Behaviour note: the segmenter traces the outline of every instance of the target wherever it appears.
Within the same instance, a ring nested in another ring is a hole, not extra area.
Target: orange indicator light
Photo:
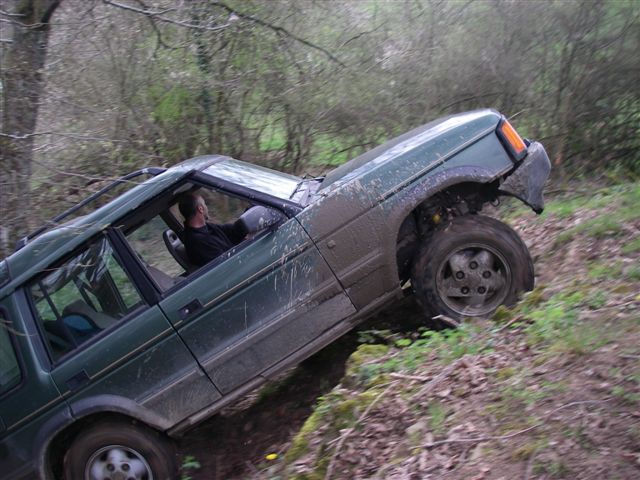
[[[526,145],[522,139],[509,122],[505,120],[502,124],[500,128],[502,133],[504,137],[511,146],[516,154],[520,154],[526,149]]]

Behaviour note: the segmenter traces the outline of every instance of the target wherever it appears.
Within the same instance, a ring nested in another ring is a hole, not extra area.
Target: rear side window
[[[10,336],[11,325],[0,311],[0,395],[14,387],[20,382],[21,376],[18,360]]]
[[[107,238],[101,238],[79,254],[61,265],[48,270],[46,274],[31,285],[29,291],[37,312],[37,317],[54,361],[70,352],[104,330],[108,329],[115,325],[123,318],[143,304],[142,298],[116,256]]]

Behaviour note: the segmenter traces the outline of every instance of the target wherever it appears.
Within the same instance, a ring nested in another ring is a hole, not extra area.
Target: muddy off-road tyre
[[[160,434],[146,427],[129,423],[117,422],[102,422],[79,434],[73,441],[64,458],[64,480],[103,480],[107,479],[170,480],[177,478],[177,473],[174,448],[172,443]]]
[[[411,275],[412,285],[418,301],[429,318],[441,315],[457,320],[462,320],[466,317],[490,317],[501,304],[511,305],[516,302],[520,293],[534,288],[534,271],[532,259],[526,246],[514,230],[500,221],[480,215],[468,215],[453,218],[424,239],[415,257]]]

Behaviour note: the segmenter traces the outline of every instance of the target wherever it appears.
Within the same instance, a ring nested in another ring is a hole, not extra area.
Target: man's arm
[[[231,242],[235,245],[241,243],[249,232],[245,229],[244,223],[237,219],[234,223],[231,223],[220,225],[220,227]]]

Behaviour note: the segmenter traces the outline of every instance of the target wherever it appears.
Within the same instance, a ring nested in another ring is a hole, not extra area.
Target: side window
[[[210,190],[202,188],[196,192],[202,196],[208,206],[209,210],[210,221],[216,223],[231,223],[237,220],[244,211],[251,206],[247,201],[221,193],[215,190]]]
[[[177,262],[168,249],[164,237],[165,233],[169,228],[162,218],[158,215],[147,222],[127,235],[127,239],[131,246],[153,276],[152,272],[159,271],[170,277],[174,278],[178,277],[184,273],[184,268]],[[154,277],[154,280],[159,280]]]
[[[172,231],[164,218],[173,217],[174,223],[183,224],[184,220],[179,211],[178,203],[179,195],[173,201],[171,207],[125,232],[127,241],[147,270],[150,276],[161,290],[166,290],[182,280],[196,268],[190,264],[186,250],[177,232]],[[196,194],[203,198],[208,207],[209,213],[208,221],[215,224],[233,223],[251,206],[249,202],[203,187],[198,189]]]
[[[78,255],[59,266],[48,270],[46,274],[31,285],[29,291],[36,308],[38,320],[42,328],[53,359],[56,360],[81,345],[100,332],[113,326],[121,319],[143,304],[142,298],[116,257],[107,238],[101,238]]]
[[[20,382],[21,376],[19,365],[9,332],[11,326],[0,311],[0,394],[4,393],[12,388]]]

